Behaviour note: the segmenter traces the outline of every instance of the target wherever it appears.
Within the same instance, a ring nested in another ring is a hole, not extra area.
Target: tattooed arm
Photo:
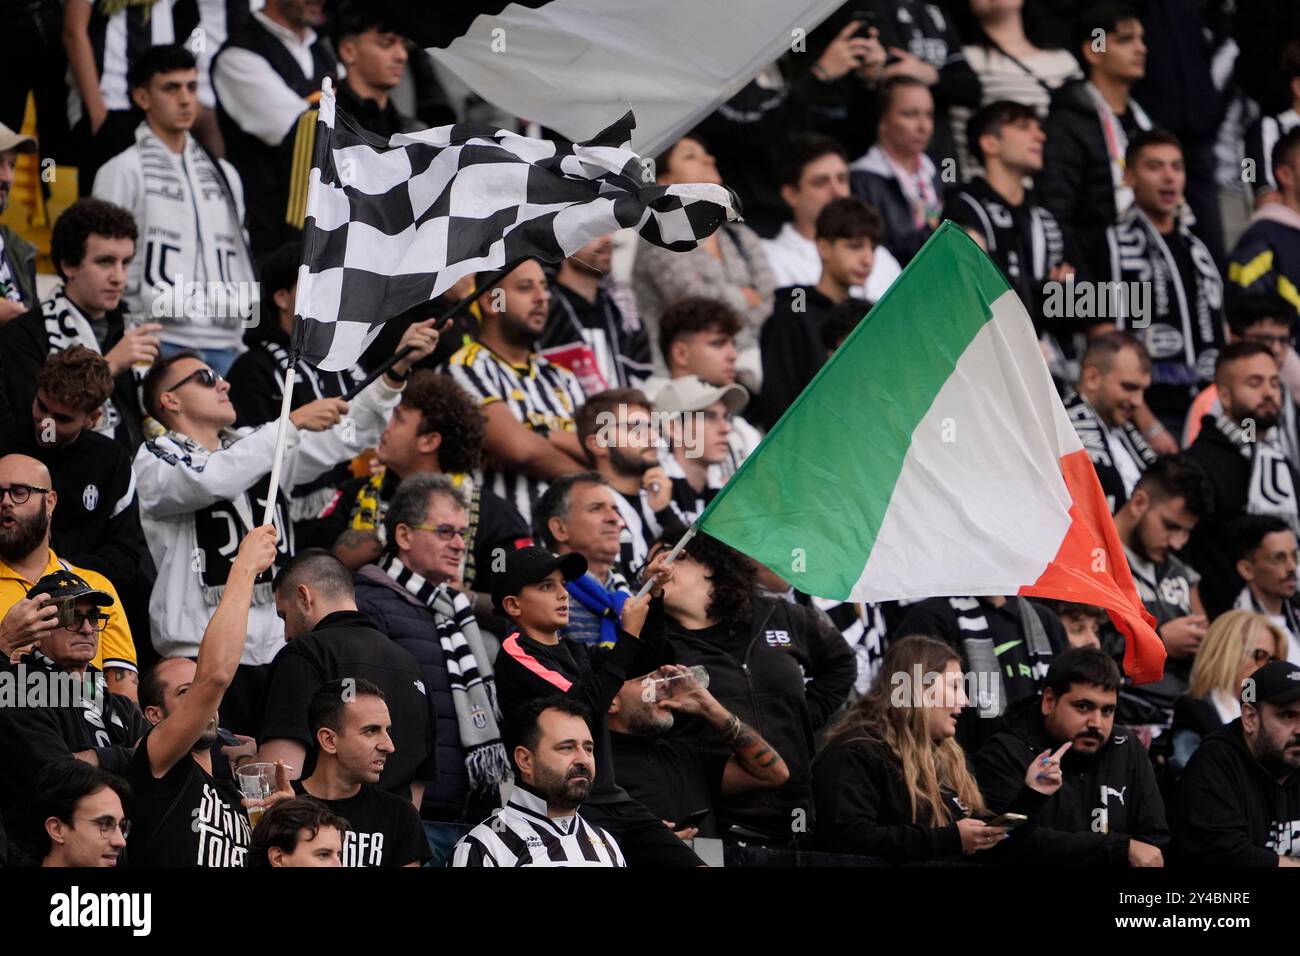
[[[779,787],[789,779],[789,770],[783,758],[760,734],[722,706],[709,692],[687,676],[685,687],[659,703],[664,709],[699,716],[717,732],[732,752],[724,770],[721,792],[728,794]],[[686,668],[667,664],[662,670],[666,676],[672,673],[686,672]]]

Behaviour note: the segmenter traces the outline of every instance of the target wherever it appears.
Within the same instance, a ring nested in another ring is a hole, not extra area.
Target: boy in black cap
[[[25,693],[0,697],[0,802],[12,832],[22,832],[14,823],[14,814],[21,813],[30,794],[31,783],[44,765],[71,755],[121,775],[126,770],[134,745],[147,728],[143,716],[132,699],[108,691],[103,674],[92,663],[98,652],[101,632],[108,618],[100,609],[115,603],[110,593],[93,587],[74,572],[63,569],[41,577],[27,593],[28,600],[45,596],[58,610],[57,625],[42,635],[36,648],[26,653],[15,664],[3,663],[13,678],[13,686],[25,689]]]
[[[1286,661],[1273,660],[1261,667],[1242,684],[1242,716],[1203,740],[1181,777],[1175,832],[1187,863],[1210,866],[1300,866],[1300,667]]]
[[[577,552],[559,556],[534,545],[507,554],[505,569],[494,577],[492,596],[496,611],[512,621],[516,629],[504,641],[495,666],[498,697],[510,736],[514,736],[513,715],[531,699],[561,693],[583,702],[594,716],[591,725],[595,746],[595,781],[583,807],[584,820],[613,834],[630,866],[699,866],[703,863],[664,823],[616,784],[605,713],[626,680],[646,674],[665,662],[663,586],[673,575],[661,554],[645,570],[655,583],[649,595],[629,598],[622,607],[618,640],[612,649],[582,645],[560,636],[558,630],[568,624],[569,593],[563,585],[586,572],[586,559]]]

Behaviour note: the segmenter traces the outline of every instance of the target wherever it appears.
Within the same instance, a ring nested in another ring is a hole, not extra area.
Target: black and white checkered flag
[[[562,144],[503,131],[454,125],[396,134],[383,143],[337,109],[327,80],[321,98],[304,227],[304,260],[298,275],[294,345],[301,359],[323,370],[342,370],[354,365],[385,320],[442,293],[468,273],[493,271],[526,257],[559,262],[596,237],[632,226],[648,241],[673,250],[689,250],[726,220],[738,218],[730,191],[712,184],[655,185],[651,167],[627,147],[635,124],[631,113],[587,143]]]

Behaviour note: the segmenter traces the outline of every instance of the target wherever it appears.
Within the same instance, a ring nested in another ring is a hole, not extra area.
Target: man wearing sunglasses
[[[91,664],[98,654],[101,633],[109,619],[103,610],[116,604],[112,595],[96,588],[71,571],[60,570],[42,577],[27,595],[29,599],[47,598],[46,606],[56,609],[55,626],[44,632],[36,648],[21,656],[16,663],[5,664],[16,686],[26,688],[26,694],[0,697],[0,801],[3,805],[7,831],[20,832],[21,815],[33,794],[32,785],[42,767],[71,755],[115,773],[125,773],[133,748],[148,726],[134,700],[110,692],[101,672]]]
[[[113,583],[98,572],[76,566],[59,557],[50,546],[52,515],[60,505],[48,468],[27,455],[15,454],[0,458],[0,660],[7,660],[16,652],[24,652],[57,624],[55,609],[38,596],[34,598],[28,595],[41,578],[66,569],[110,597],[109,619],[98,638],[98,651],[90,662],[103,674],[112,693],[136,699],[136,651],[130,627]]]
[[[149,606],[154,645],[161,655],[194,658],[205,627],[223,591],[240,540],[263,519],[279,422],[238,429],[229,386],[196,352],[182,352],[156,362],[144,380],[143,397],[148,411],[168,432],[143,444],[134,459],[142,523],[159,575]],[[274,509],[276,527],[284,530],[277,544],[279,565],[295,552],[288,491],[355,457],[377,441],[401,395],[410,367],[432,352],[439,337],[431,319],[408,327],[398,347],[413,350],[349,404],[339,398],[316,399],[291,411],[282,475]],[[257,580],[240,670],[223,702],[222,726],[240,734],[259,736],[269,665],[284,641],[283,624],[276,615],[272,590],[274,566]]]

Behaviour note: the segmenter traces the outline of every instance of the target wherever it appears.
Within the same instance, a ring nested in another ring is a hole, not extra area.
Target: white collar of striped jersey
[[[516,777],[511,795],[508,801],[509,805],[533,818],[536,818],[550,825],[562,835],[566,835],[572,831],[576,817],[576,811],[572,814],[555,818],[548,816],[548,802],[543,796]]]

